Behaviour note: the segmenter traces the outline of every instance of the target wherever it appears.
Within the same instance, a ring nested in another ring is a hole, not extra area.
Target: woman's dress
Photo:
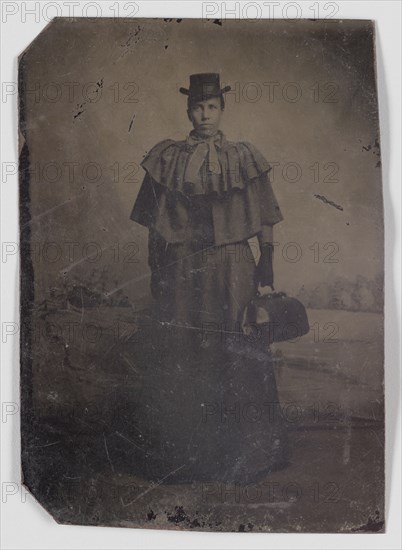
[[[288,442],[284,421],[281,414],[271,352],[267,342],[250,342],[241,329],[243,309],[256,293],[255,272],[256,264],[247,238],[222,244],[216,244],[212,194],[195,194],[186,198],[186,238],[171,243],[155,229],[155,224],[149,224],[149,264],[151,268],[151,289],[154,300],[152,319],[152,346],[148,346],[143,385],[138,414],[144,443],[137,464],[141,473],[150,479],[171,482],[215,481],[249,483],[274,470],[285,466],[288,459]],[[142,217],[146,207],[142,197]]]

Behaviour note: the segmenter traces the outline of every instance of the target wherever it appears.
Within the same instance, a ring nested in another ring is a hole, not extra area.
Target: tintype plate
[[[54,19],[19,58],[22,464],[23,482],[58,523],[193,530],[263,532],[384,532],[383,259],[383,206],[376,78],[374,22],[362,20],[237,21],[137,19]]]

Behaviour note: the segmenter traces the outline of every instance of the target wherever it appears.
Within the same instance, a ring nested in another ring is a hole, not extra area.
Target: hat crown
[[[219,95],[221,91],[220,86],[220,75],[217,73],[201,73],[190,75],[190,95],[197,95],[202,92],[202,95],[215,93]]]
[[[221,89],[220,80],[220,73],[197,73],[190,75],[190,85],[189,89],[184,88],[180,88],[180,92],[188,95],[191,100],[204,100],[211,97],[220,96],[225,92],[230,90],[230,86],[227,86],[223,89]]]

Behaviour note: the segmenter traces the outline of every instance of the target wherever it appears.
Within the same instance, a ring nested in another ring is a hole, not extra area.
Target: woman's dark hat
[[[196,74],[190,75],[190,88],[188,89],[181,87],[178,91],[188,96],[191,103],[199,101],[203,101],[212,97],[218,97],[231,90],[231,86],[226,86],[221,89],[220,82],[220,75],[217,73],[200,73]]]

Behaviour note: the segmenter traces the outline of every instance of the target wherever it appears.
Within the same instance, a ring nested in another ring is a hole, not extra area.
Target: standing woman
[[[286,465],[288,452],[287,437],[278,402],[277,390],[268,341],[249,342],[241,330],[244,308],[255,295],[259,286],[273,286],[273,225],[284,219],[268,178],[270,166],[260,152],[249,142],[229,142],[219,128],[224,109],[224,95],[231,87],[221,88],[218,73],[191,74],[189,89],[179,88],[187,97],[187,115],[194,128],[184,141],[164,140],[153,147],[141,164],[146,173],[130,218],[149,228],[148,261],[151,271],[151,292],[154,299],[154,340],[158,348],[147,366],[140,409],[146,459],[141,470],[149,477],[159,479],[169,474],[167,482],[186,482],[201,480],[235,481],[247,483]],[[260,258],[257,266],[248,239],[258,236]]]

